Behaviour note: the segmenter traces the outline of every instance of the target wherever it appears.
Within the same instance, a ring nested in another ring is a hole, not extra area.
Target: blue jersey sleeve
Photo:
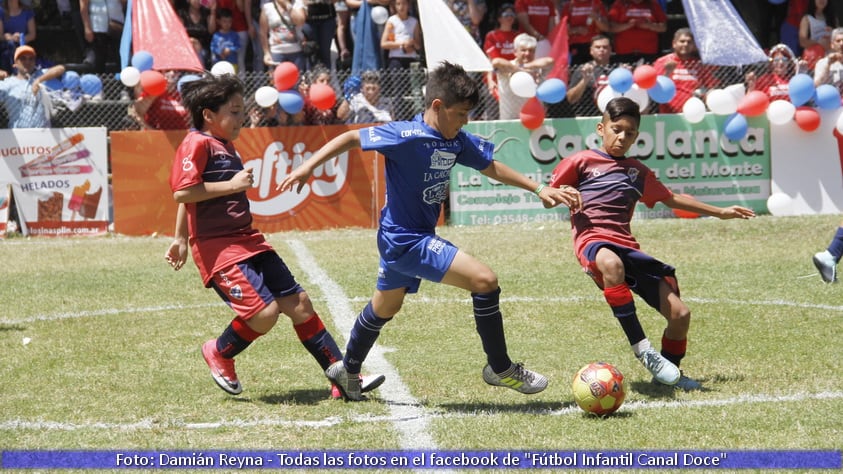
[[[492,164],[494,153],[494,144],[475,135],[461,131],[459,135],[462,142],[462,152],[458,155],[457,162],[462,165],[481,171],[485,169]]]
[[[359,133],[361,145],[361,149],[368,151],[376,151],[384,155],[401,144],[402,137],[409,136],[405,131],[402,136],[402,131],[407,129],[408,122],[389,122],[384,124],[360,129]]]

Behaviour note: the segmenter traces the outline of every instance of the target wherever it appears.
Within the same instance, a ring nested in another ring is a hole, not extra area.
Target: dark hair
[[[596,42],[604,39],[609,40],[610,46],[611,48],[612,43],[611,39],[608,35],[602,34],[595,34],[590,40],[590,45],[592,45]]]
[[[460,66],[443,60],[439,67],[429,73],[424,100],[425,109],[429,108],[434,100],[440,99],[447,108],[462,103],[468,103],[473,109],[479,101],[479,94],[478,83]]]
[[[603,117],[603,121],[606,122],[607,120],[614,121],[618,120],[621,116],[628,116],[633,118],[638,126],[640,123],[640,119],[641,115],[639,105],[631,99],[627,97],[617,97],[610,100],[607,104]]]
[[[216,112],[236,94],[244,95],[244,86],[237,76],[229,74],[218,76],[207,74],[202,78],[182,84],[182,103],[189,112],[195,129],[203,130],[204,124],[203,110],[207,109]]]
[[[217,11],[217,18],[233,18],[233,13],[231,9],[225,8],[218,8]]]
[[[684,27],[677,29],[674,33],[673,39],[676,40],[681,36],[688,36],[692,38],[693,40],[693,35],[692,30],[688,27]]]

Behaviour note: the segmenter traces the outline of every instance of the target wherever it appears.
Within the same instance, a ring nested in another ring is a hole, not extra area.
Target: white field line
[[[47,421],[32,421],[17,419],[0,422],[0,431],[21,431],[25,430],[60,431],[100,430],[111,431],[141,431],[169,429],[192,430],[214,430],[224,428],[277,427],[294,427],[320,429],[350,422],[359,424],[388,423],[399,425],[407,420],[404,415],[393,413],[388,416],[376,416],[364,415],[347,417],[329,417],[322,420],[294,420],[275,418],[266,418],[254,420],[231,419],[213,422],[191,423],[174,420],[143,420],[131,423],[85,422],[74,423]],[[618,413],[657,409],[690,409],[766,403],[794,403],[815,400],[836,400],[843,399],[843,392],[802,393],[779,395],[758,394],[708,400],[632,401],[624,404]],[[501,414],[493,410],[486,410],[475,412],[438,412],[426,411],[420,408],[417,420],[425,422],[434,419],[458,419],[472,417],[494,418]],[[552,416],[582,416],[583,412],[574,405],[568,405],[556,410],[536,409],[526,408],[521,412],[525,415]],[[402,444],[402,449],[436,449],[430,446],[412,443]],[[382,394],[389,384],[389,380],[380,390]]]
[[[411,393],[408,386],[402,382],[397,370],[387,361],[384,355],[386,349],[377,344],[371,350],[364,365],[366,372],[384,374],[388,380],[379,388],[379,395],[386,403],[391,414],[390,420],[399,435],[399,445],[404,448],[436,449],[436,443],[428,431],[428,422],[430,418],[426,410]],[[335,338],[345,338],[350,334],[359,310],[351,307],[351,303],[342,287],[329,277],[327,273],[319,267],[306,245],[301,240],[287,240],[287,245],[292,249],[308,279],[316,284],[324,295],[335,325],[341,334],[334,334]]]
[[[147,307],[132,307],[73,312],[66,312],[47,314],[40,314],[13,319],[0,318],[0,325],[17,325],[36,322],[112,315],[146,313],[165,311],[175,311],[189,309],[199,309],[213,307],[224,307],[223,302],[188,305],[175,304]],[[780,300],[746,300],[686,297],[682,299],[688,303],[707,304],[727,304],[743,306],[773,306],[824,310],[838,312],[843,312],[843,305],[826,305]],[[531,297],[508,296],[500,298],[502,303],[515,302],[535,303],[539,302],[556,303],[599,302],[605,301],[600,296],[565,296]],[[421,303],[426,304],[467,304],[466,298],[433,298],[414,295],[406,300],[405,304]],[[355,304],[367,302],[371,297],[347,297],[347,302]],[[314,298],[314,302],[325,302],[325,300],[318,298]]]

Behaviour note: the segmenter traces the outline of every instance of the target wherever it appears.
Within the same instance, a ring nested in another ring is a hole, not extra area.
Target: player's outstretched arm
[[[480,172],[486,176],[512,186],[515,186],[536,193],[541,200],[545,208],[551,208],[563,204],[569,207],[573,213],[581,209],[582,201],[579,191],[574,188],[569,186],[564,186],[560,188],[545,186],[532,180],[521,173],[502,163],[495,160],[492,164]]]
[[[355,148],[360,146],[359,130],[349,130],[333,138],[308,159],[296,168],[291,170],[289,174],[275,187],[277,191],[286,191],[292,189],[296,184],[296,192],[300,192],[303,187],[307,182],[315,168],[321,164],[334,157]]]
[[[675,194],[662,202],[669,207],[693,212],[722,219],[735,219],[733,218],[747,219],[755,217],[755,212],[748,208],[736,205],[723,208],[711,205],[682,195]]]

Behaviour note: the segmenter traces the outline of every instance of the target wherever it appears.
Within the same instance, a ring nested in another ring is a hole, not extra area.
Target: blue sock
[[[508,356],[502,319],[502,315],[499,309],[499,296],[502,289],[498,289],[489,293],[472,293],[474,315],[477,331],[480,337],[483,349],[487,356],[487,362],[495,373],[502,373],[509,369],[512,364],[512,360]]]
[[[351,331],[344,359],[344,366],[349,374],[359,374],[361,369],[362,364],[379,335],[380,331],[384,325],[393,318],[383,319],[376,316],[374,312],[370,301],[358,316]]]
[[[839,262],[843,256],[843,226],[837,228],[836,233],[829,246],[827,250],[831,253],[835,260],[835,262]]]

